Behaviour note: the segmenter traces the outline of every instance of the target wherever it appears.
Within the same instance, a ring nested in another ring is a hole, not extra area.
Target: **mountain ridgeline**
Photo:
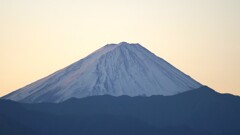
[[[93,135],[130,135],[134,134],[139,135],[177,135],[240,135],[240,99],[239,97],[226,94],[220,94],[207,87],[201,87],[201,88],[179,94],[172,96],[154,96],[148,97],[136,96],[138,97],[121,96],[117,97],[104,95],[105,96],[95,96],[78,99],[77,98],[73,98],[61,103],[45,103],[31,104],[19,103],[7,100],[0,101],[0,125],[5,125],[5,127],[0,129],[0,134],[4,133],[10,135],[14,134],[12,128],[14,127],[16,134],[52,135],[52,134],[65,135],[69,134],[74,135],[80,134]]]

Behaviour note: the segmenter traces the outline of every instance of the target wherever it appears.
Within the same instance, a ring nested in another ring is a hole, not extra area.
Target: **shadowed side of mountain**
[[[99,134],[123,134],[127,135],[133,134],[144,135],[151,134],[176,135],[174,134],[183,135],[234,135],[239,134],[240,126],[240,106],[239,108],[240,101],[239,97],[227,94],[220,94],[207,87],[203,87],[198,89],[171,96],[132,97],[124,96],[117,97],[111,96],[95,96],[79,99],[71,99],[61,103],[48,103],[28,104],[18,103],[10,101],[0,101],[0,112],[1,116],[7,117],[24,126],[32,129],[45,135],[52,134],[86,134],[90,135]]]
[[[132,117],[121,115],[108,115],[104,114],[86,115],[55,115],[46,113],[39,111],[35,111],[24,108],[21,104],[10,101],[0,101],[0,108],[1,106],[0,115],[0,123],[1,127],[0,129],[0,133],[10,135],[17,135],[21,134],[32,135],[32,134],[36,135],[40,134],[45,135],[53,135],[51,134],[65,135],[69,134],[74,135],[82,134],[93,135],[112,135],[110,134],[123,135],[121,134],[130,135],[134,134],[143,135],[149,135],[147,134],[158,135],[160,131],[155,127],[148,124],[142,121]]]
[[[125,96],[116,97],[110,96],[94,96],[81,99],[71,99],[65,102],[58,104],[46,104],[30,105],[25,106],[31,109],[59,115],[85,115],[89,114],[91,115],[98,114],[121,115],[125,115],[129,116],[145,121],[150,124],[160,128],[167,127],[177,127],[180,125],[184,125],[195,130],[208,131],[212,131],[217,133],[222,131],[229,130],[240,129],[240,116],[238,115],[240,112],[240,97],[227,94],[220,94],[211,89],[207,87],[201,87],[201,88],[194,90],[182,93],[177,95],[171,96],[131,97]]]

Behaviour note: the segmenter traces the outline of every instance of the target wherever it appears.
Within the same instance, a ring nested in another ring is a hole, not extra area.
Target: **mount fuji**
[[[179,70],[161,58],[158,57],[143,47],[139,44],[131,44],[124,42],[117,44],[108,44],[82,59],[46,77],[13,92],[3,97],[3,99],[9,99],[15,101],[27,103],[37,103],[46,102],[59,103],[71,98],[82,98],[90,96],[105,95],[117,96],[126,95],[131,97],[138,96],[146,96],[159,95],[168,96],[199,88],[202,86],[201,84]]]
[[[207,86],[203,86],[192,78],[177,69],[167,62],[150,52],[139,44],[131,44],[123,42],[118,44],[110,44],[103,47],[81,60],[48,76],[5,96],[0,99],[0,135],[16,135],[20,134],[29,135],[51,135],[55,134],[60,135],[77,135],[81,134],[92,135],[179,135],[240,135],[240,97],[229,94],[223,94],[219,93]]]

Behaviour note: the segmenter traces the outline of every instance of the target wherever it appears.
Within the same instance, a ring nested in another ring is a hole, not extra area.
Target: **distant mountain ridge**
[[[103,47],[84,58],[71,65],[48,76],[42,79],[24,87],[3,97],[3,98],[21,102],[30,103],[53,102],[55,103],[62,102],[73,97],[78,98],[82,98],[90,96],[105,95],[119,96],[123,95],[127,95],[132,97],[137,96],[166,95],[165,96],[178,94],[183,92],[201,87],[201,84],[177,69],[162,59],[158,57],[143,47],[139,44],[131,44],[124,42],[117,44],[110,44]]]
[[[0,125],[4,125],[4,128],[0,128],[0,134],[3,133],[10,135],[18,134],[31,135],[33,134],[38,135],[53,135],[51,134],[65,135],[69,134],[74,135],[82,134],[93,135],[131,135],[135,134],[140,135],[221,135],[240,135],[240,97],[227,94],[220,94],[207,87],[201,87],[201,88],[171,96],[163,96],[159,95],[148,97],[138,96],[134,97],[124,96],[116,97],[108,95],[87,97],[79,99],[73,98],[61,103],[45,103],[31,104],[19,103],[6,100],[0,100]],[[14,127],[14,133],[12,130]]]

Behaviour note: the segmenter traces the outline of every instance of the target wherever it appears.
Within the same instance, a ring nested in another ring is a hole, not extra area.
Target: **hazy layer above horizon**
[[[82,58],[106,44],[111,43],[118,43],[122,41],[126,41],[132,43],[139,43],[157,55],[161,57],[203,84],[207,85],[222,93],[231,93],[240,95],[240,37],[240,0],[129,0],[104,0],[100,1],[94,0],[83,0],[79,1],[75,0],[26,0],[22,1],[14,0],[1,0],[0,3],[0,67],[0,97],[10,92],[26,85],[68,65]]]

